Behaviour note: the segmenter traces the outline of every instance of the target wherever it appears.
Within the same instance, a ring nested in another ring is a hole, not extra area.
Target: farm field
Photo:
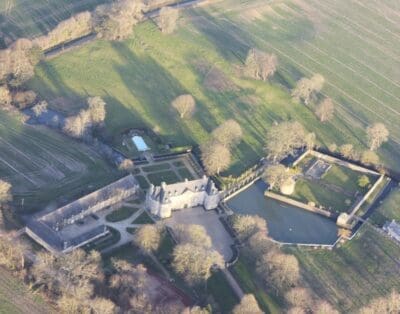
[[[25,0],[11,0],[7,1],[0,1],[0,41],[5,39],[8,41],[13,41],[18,38],[25,37],[33,37],[45,34],[53,28],[59,23],[77,13],[87,10],[92,10],[99,4],[109,2],[109,0],[48,0],[37,0],[33,1]]]
[[[322,250],[316,251],[307,249],[295,248],[290,248],[289,251],[297,256],[303,272],[303,277],[305,281],[317,295],[329,301],[344,313],[351,313],[370,302],[374,298],[389,294],[391,290],[400,288],[400,283],[398,279],[400,252],[397,245],[368,225],[364,225],[357,236],[351,241],[332,251]]]
[[[186,11],[180,21],[180,28],[174,35],[163,36],[152,22],[146,22],[136,27],[134,37],[123,42],[98,41],[43,63],[36,69],[36,77],[28,84],[57,108],[69,112],[75,112],[84,105],[84,99],[88,94],[103,96],[108,104],[107,125],[110,139],[130,127],[146,127],[154,130],[167,140],[179,145],[184,145],[204,142],[213,128],[226,119],[235,118],[245,130],[244,139],[236,151],[233,165],[226,174],[236,174],[254,163],[263,153],[263,137],[272,123],[287,119],[298,120],[316,135],[321,145],[352,143],[356,148],[365,149],[364,127],[369,123],[380,121],[385,123],[391,131],[391,141],[385,145],[380,154],[386,163],[395,169],[399,168],[400,155],[397,142],[400,137],[400,127],[397,122],[400,114],[397,107],[400,99],[400,75],[397,71],[400,61],[396,54],[400,45],[396,33],[400,26],[398,16],[389,12],[390,2],[386,0],[377,10],[375,2],[367,4],[353,1],[349,4],[354,10],[342,11],[348,6],[341,0],[332,2],[313,0],[309,6],[302,1],[281,1],[266,5],[264,1],[237,1],[225,0],[209,6]],[[321,73],[327,80],[322,94],[332,97],[336,103],[336,117],[330,123],[322,124],[314,117],[312,104],[308,107],[292,102],[288,90],[301,76],[310,76],[314,73]],[[272,84],[242,78],[240,68],[250,47],[255,47],[277,54],[280,64]],[[191,93],[196,99],[199,109],[192,120],[180,121],[168,104],[181,93]],[[56,99],[68,99],[68,105],[60,106]],[[387,19],[382,17],[389,11]]]
[[[400,189],[397,187],[392,190],[389,195],[385,198],[380,206],[376,208],[373,214],[371,216],[369,220],[381,227],[386,221],[390,221],[393,219],[400,222]]]
[[[51,313],[55,311],[50,306],[46,304],[44,300],[40,298],[40,296],[31,294],[21,281],[6,270],[0,268],[0,313],[15,314],[30,313],[37,314]]]
[[[41,210],[51,202],[61,197],[63,201],[76,197],[102,186],[116,179],[120,174],[112,169],[97,153],[86,146],[48,129],[35,126],[24,125],[4,112],[0,112],[0,177],[13,185],[14,205],[23,213]]]

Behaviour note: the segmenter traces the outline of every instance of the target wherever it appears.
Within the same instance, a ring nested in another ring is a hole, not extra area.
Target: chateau
[[[183,182],[168,185],[164,182],[159,186],[151,185],[146,195],[145,207],[153,214],[161,218],[166,218],[171,216],[172,211],[190,207],[203,206],[206,210],[210,210],[216,208],[220,202],[221,196],[213,181],[209,178],[205,176],[199,179],[188,181],[187,179]]]

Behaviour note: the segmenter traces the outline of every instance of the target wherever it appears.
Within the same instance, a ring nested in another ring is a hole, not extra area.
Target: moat
[[[266,189],[266,184],[261,180],[259,180],[245,190],[241,192],[227,201],[228,206],[235,212],[241,214],[258,215],[266,219],[268,224],[269,235],[276,241],[292,243],[315,244],[333,244],[337,238],[337,227],[334,221],[324,217],[284,203],[265,197],[264,192]]]

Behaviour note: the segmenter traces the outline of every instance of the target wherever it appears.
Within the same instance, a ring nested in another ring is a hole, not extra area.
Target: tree
[[[76,138],[81,138],[87,135],[89,128],[91,124],[91,115],[89,111],[87,110],[81,110],[78,115],[69,117],[65,119],[65,123],[63,129],[64,132],[69,135]]]
[[[273,54],[268,54],[257,49],[253,48],[249,50],[246,58],[244,71],[247,76],[256,79],[265,81],[275,73],[278,63],[277,57]]]
[[[117,308],[115,304],[110,300],[103,298],[102,298],[97,297],[91,300],[90,301],[90,306],[92,310],[93,314],[112,314],[116,313]]]
[[[273,251],[277,250],[277,245],[269,239],[266,233],[264,232],[257,232],[250,237],[247,242],[250,253],[254,259],[258,259],[263,255]]]
[[[358,180],[358,184],[361,188],[365,188],[366,187],[370,184],[370,181],[368,177],[369,176],[363,175],[361,176],[360,176]]]
[[[313,299],[312,294],[308,289],[300,287],[296,287],[291,289],[285,294],[285,298],[288,303],[293,307],[298,307],[303,309],[307,312],[309,312],[313,307],[314,300]]]
[[[0,265],[5,267],[11,270],[19,271],[25,268],[25,255],[27,248],[22,242],[18,241],[11,240],[5,237],[0,237]]]
[[[339,150],[340,154],[345,158],[349,159],[353,159],[355,155],[355,153],[354,148],[352,144],[345,144],[341,146],[340,145]]]
[[[366,129],[367,137],[369,148],[373,151],[377,149],[384,143],[388,141],[389,133],[389,132],[386,127],[383,123],[376,123]]]
[[[392,291],[389,295],[385,297],[381,297],[374,300],[367,306],[363,308],[360,310],[360,314],[373,314],[377,313],[396,314],[400,312],[400,295],[397,291]]]
[[[338,148],[337,145],[338,144],[332,143],[328,146],[328,150],[333,153],[337,151]]]
[[[157,22],[158,25],[162,32],[162,33],[169,34],[173,33],[177,27],[177,21],[179,17],[179,12],[178,10],[171,7],[166,6],[161,8]]]
[[[335,309],[333,308],[331,304],[326,301],[322,300],[318,300],[314,306],[313,313],[316,314],[339,314],[339,312]]]
[[[242,297],[242,298],[239,304],[237,304],[234,308],[232,312],[232,314],[260,314],[264,313],[260,309],[256,300],[253,294],[247,294]]]
[[[307,105],[315,94],[319,92],[322,88],[324,84],[324,78],[323,76],[319,74],[314,74],[310,79],[306,78],[303,78],[298,81],[295,88],[292,91],[292,97],[297,101],[302,101]]]
[[[172,101],[171,105],[179,114],[181,119],[186,118],[191,118],[193,115],[195,111],[196,105],[195,100],[192,95],[188,94],[184,94],[186,95],[181,95],[176,98]]]
[[[212,241],[206,230],[203,226],[194,224],[181,224],[174,227],[174,232],[180,244],[192,244],[198,246],[202,246],[206,248],[211,248],[212,244]]]
[[[243,135],[243,132],[241,127],[238,122],[232,119],[226,121],[216,128],[212,133],[213,138],[220,143],[226,147],[229,148],[238,143],[239,143]]]
[[[93,21],[94,19],[94,28],[97,33],[98,37],[110,40],[121,40],[125,39],[131,35],[133,31],[133,26],[139,22],[143,18],[143,13],[142,11],[144,6],[142,1],[120,0],[112,3],[98,6],[95,11]]]
[[[332,99],[328,97],[329,98],[325,98],[321,103],[317,105],[315,112],[316,115],[321,122],[325,122],[329,121],[333,118],[334,114],[334,104]]]
[[[378,165],[379,163],[379,157],[375,152],[370,150],[367,150],[363,152],[361,156],[361,162],[368,165]]]
[[[220,143],[215,141],[211,141],[206,143],[201,146],[201,155],[203,164],[208,174],[211,175],[219,174],[222,171],[228,168],[231,162],[231,154],[228,148]]]
[[[10,104],[12,99],[11,94],[8,89],[7,86],[3,85],[1,86],[0,87],[0,106],[2,106]]]
[[[206,281],[211,275],[211,267],[216,266],[223,267],[224,263],[223,257],[216,251],[205,247],[192,244],[178,244],[173,251],[173,260],[172,264],[177,273],[181,274],[188,283],[192,285]]]
[[[198,306],[195,306],[191,308],[186,308],[179,314],[211,314],[209,310],[206,308],[202,308]]]
[[[260,232],[267,234],[268,230],[267,227],[267,223],[264,219],[257,215],[234,215],[232,221],[232,227],[238,236],[242,240],[246,240],[255,234],[255,233]]]
[[[47,112],[48,105],[46,101],[41,101],[32,107],[32,110],[35,116],[38,117],[42,114],[46,112]]]
[[[127,171],[129,172],[133,170],[134,168],[134,162],[130,159],[126,158],[118,165],[118,169],[123,171]]]
[[[273,251],[263,255],[257,263],[257,271],[260,276],[262,276],[266,284],[271,286],[276,289],[277,292],[280,292],[291,287],[297,283],[300,278],[300,274],[299,265],[297,260],[295,256],[287,254],[282,253],[278,251]]]
[[[286,182],[293,177],[293,173],[291,171],[281,164],[274,164],[276,165],[271,165],[265,168],[265,170],[263,174],[263,178],[270,186],[270,188],[272,188],[276,185],[279,189]]]
[[[316,140],[316,136],[315,133],[312,132],[307,134],[306,135],[304,140],[306,149],[308,149],[310,150],[314,148]]]
[[[12,99],[13,104],[17,106],[20,109],[24,109],[30,105],[32,105],[35,101],[37,97],[36,93],[33,91],[30,90],[26,91],[20,91],[13,94]]]
[[[306,143],[305,142],[306,133],[303,127],[300,123],[296,122],[284,122],[272,127],[266,135],[266,144],[265,149],[270,157],[274,160],[278,160],[282,159],[295,152],[295,150],[304,147]]]
[[[90,120],[92,124],[97,125],[101,124],[104,122],[106,115],[106,110],[105,108],[106,104],[102,98],[98,96],[94,96],[96,97],[89,97],[87,100],[89,113],[90,115]]]
[[[134,243],[142,249],[143,251],[148,252],[156,251],[158,249],[161,242],[161,229],[154,225],[144,225],[140,227],[139,227],[135,233]]]
[[[11,194],[12,185],[6,181],[0,180],[0,206],[12,200],[12,192]]]
[[[123,260],[112,259],[112,263],[115,273],[111,276],[109,281],[113,298],[122,309],[126,310],[131,307],[146,307],[148,302],[147,296],[145,294],[145,289],[148,285],[148,276],[146,268],[140,264],[135,266],[128,262]]]

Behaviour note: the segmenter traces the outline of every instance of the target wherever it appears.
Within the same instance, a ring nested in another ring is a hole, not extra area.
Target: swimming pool
[[[337,227],[334,221],[322,216],[304,210],[288,204],[280,202],[264,196],[266,185],[261,179],[242,192],[227,201],[227,205],[236,213],[241,214],[258,215],[266,220],[268,225],[269,235],[274,239],[281,242],[311,244],[333,244],[337,238]]]
[[[132,140],[138,151],[146,151],[150,149],[147,145],[142,137],[136,135],[132,137]]]

